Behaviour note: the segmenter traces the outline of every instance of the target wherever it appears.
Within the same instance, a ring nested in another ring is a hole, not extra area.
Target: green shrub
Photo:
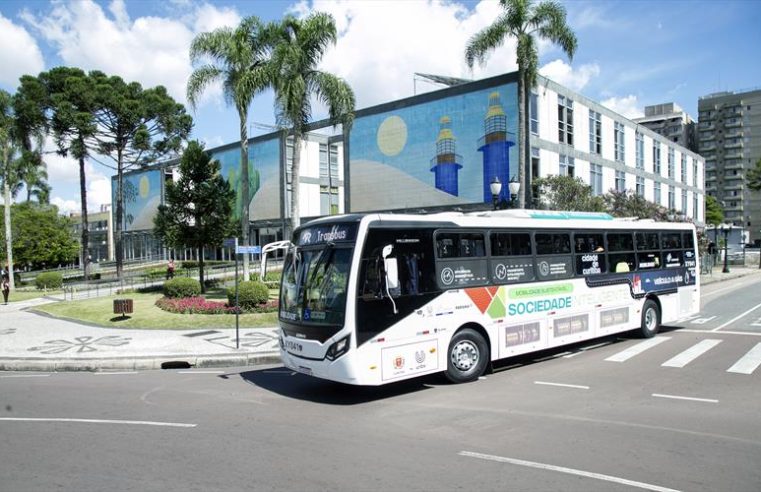
[[[179,298],[199,296],[201,292],[201,286],[198,280],[186,277],[178,277],[173,279],[166,281],[163,288],[165,296],[171,298]]]
[[[41,290],[46,289],[58,289],[62,287],[63,281],[63,277],[61,273],[57,272],[45,272],[37,275],[35,282],[37,289]]]
[[[241,282],[239,285],[239,307],[244,310],[252,309],[259,305],[267,302],[269,293],[267,287],[264,283],[255,281],[251,281],[247,282]],[[228,302],[230,306],[235,306],[235,288],[233,287],[227,290]]]

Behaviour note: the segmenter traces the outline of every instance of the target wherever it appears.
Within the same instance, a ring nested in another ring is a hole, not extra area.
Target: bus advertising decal
[[[382,380],[386,381],[424,372],[434,371],[438,369],[438,343],[435,339],[397,346],[382,348],[381,353]]]

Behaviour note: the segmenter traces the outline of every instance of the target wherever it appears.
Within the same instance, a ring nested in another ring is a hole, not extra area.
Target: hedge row
[[[62,287],[63,283],[63,277],[61,273],[57,272],[45,272],[37,275],[35,279],[36,288],[40,290],[47,289],[58,289]]]
[[[169,298],[180,298],[195,297],[201,295],[201,286],[199,281],[195,279],[187,277],[179,277],[169,280],[164,283],[164,295]]]
[[[242,310],[249,310],[259,305],[267,303],[269,296],[268,286],[261,282],[255,281],[239,282],[238,291],[238,304]],[[235,288],[232,287],[227,289],[228,305],[235,306]]]

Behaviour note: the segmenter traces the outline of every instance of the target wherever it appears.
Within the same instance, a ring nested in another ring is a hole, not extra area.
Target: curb
[[[73,358],[59,359],[37,358],[25,358],[17,359],[0,357],[0,371],[71,372],[77,372],[81,371],[92,372],[122,370],[129,370],[133,371],[144,370],[194,368],[251,366],[277,364],[282,362],[279,354],[274,353],[250,354],[183,355],[182,354],[138,357],[100,358]]]

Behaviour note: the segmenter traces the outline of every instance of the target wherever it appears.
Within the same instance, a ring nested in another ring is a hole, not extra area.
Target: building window
[[[530,130],[533,135],[538,135],[538,96],[533,91],[530,95],[530,107],[529,111],[530,117]]]
[[[636,178],[636,192],[637,196],[644,197],[645,192],[645,188],[644,177],[638,176]]]
[[[654,186],[654,201],[657,205],[661,205],[662,200],[661,193],[661,183],[655,181]]]
[[[541,176],[540,171],[541,173],[540,164],[540,152],[538,148],[532,146],[531,151],[531,165],[532,175],[531,173],[532,178],[537,178]]]
[[[601,120],[601,114],[590,109],[589,114],[589,125],[590,129],[589,146],[589,153],[601,154],[602,135]]]
[[[687,158],[685,154],[681,154],[681,182],[685,184],[687,183]]]
[[[329,179],[329,169],[328,149],[328,145],[321,143],[319,146],[319,177],[322,179]]]
[[[602,166],[598,164],[590,164],[590,187],[591,185],[593,195],[598,196],[602,194]]]
[[[564,144],[573,145],[573,100],[569,99],[564,96],[558,95],[558,128],[559,142]]]
[[[661,173],[661,152],[660,143],[654,139],[653,144],[653,173],[660,175]]]
[[[693,160],[693,176],[692,183],[693,181],[693,186],[697,187],[698,185],[698,161],[694,159]]]
[[[615,160],[619,162],[624,162],[624,154],[625,150],[624,145],[624,125],[618,122],[614,122],[614,148]]]
[[[675,152],[673,148],[669,148],[668,151],[668,178],[673,179],[674,179],[675,173]]]
[[[700,221],[698,203],[698,199],[697,195],[693,195],[693,217],[695,221]]]
[[[681,209],[682,213],[686,218],[687,212],[687,191],[686,189],[682,189],[681,194]]]
[[[575,165],[574,158],[562,154],[559,156],[560,176],[575,176]]]
[[[674,210],[675,208],[675,187],[671,184],[668,189],[668,209],[670,210]]]
[[[641,133],[637,132],[636,135],[636,168],[644,171],[644,137]]]
[[[615,187],[616,191],[620,192],[624,192],[626,188],[625,181],[625,172],[623,171],[615,171]]]

